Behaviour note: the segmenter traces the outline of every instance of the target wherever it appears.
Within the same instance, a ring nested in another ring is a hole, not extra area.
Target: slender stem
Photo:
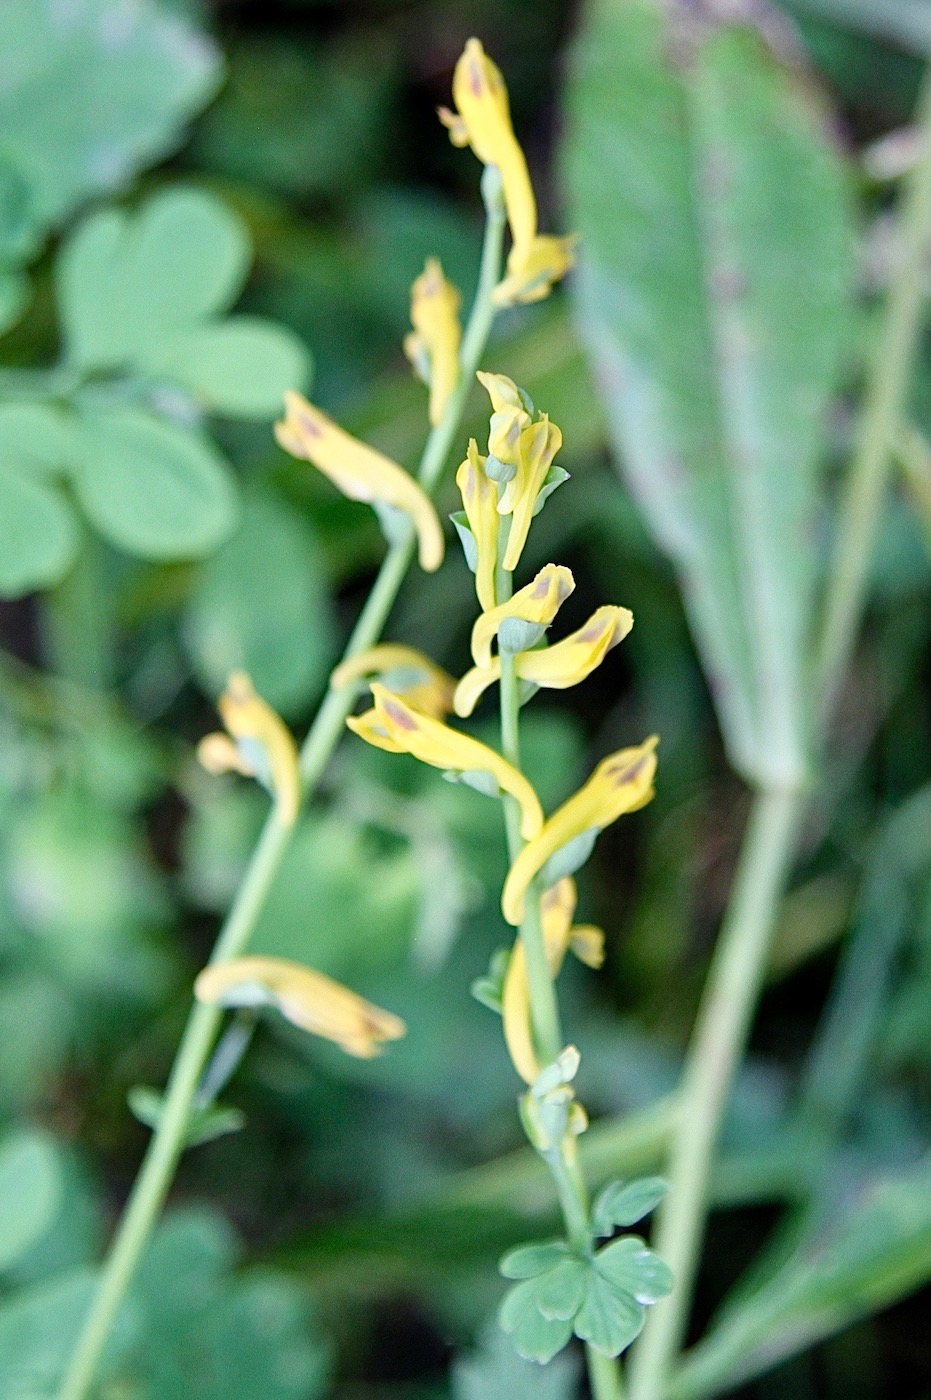
[[[819,728],[829,716],[837,687],[849,663],[863,609],[884,495],[888,484],[896,438],[901,426],[926,295],[928,246],[931,239],[931,68],[926,72],[916,114],[922,138],[919,158],[912,170],[903,195],[901,259],[891,285],[864,402],[857,446],[840,509],[836,550],[828,586],[817,655],[814,692]]]
[[[590,1345],[586,1345],[585,1350],[587,1368],[592,1396],[599,1400],[623,1400],[624,1392],[620,1367],[616,1360],[605,1356]]]
[[[671,1363],[680,1346],[687,1321],[704,1224],[711,1160],[730,1086],[747,1036],[765,965],[765,956],[794,842],[801,805],[798,791],[759,793],[755,798],[726,917],[717,943],[683,1075],[680,1120],[669,1167],[670,1190],[658,1217],[655,1246],[672,1270],[676,1282],[673,1294],[650,1310],[642,1338],[632,1356],[631,1393],[633,1400],[657,1400],[663,1393]]]
[[[217,1008],[193,1005],[166,1089],[162,1112],[105,1262],[99,1287],[59,1390],[59,1400],[85,1400],[114,1320],[165,1199],[183,1148],[185,1133],[203,1070],[215,1041],[222,1013]],[[450,451],[495,314],[492,295],[500,274],[504,220],[499,197],[486,199],[488,212],[478,286],[460,354],[460,375],[441,422],[430,432],[419,468],[418,477],[428,492],[434,488]],[[212,964],[239,956],[249,940],[288,844],[291,829],[282,825],[275,811],[271,812],[211,956]],[[407,538],[391,547],[346,647],[346,658],[376,643],[413,555],[413,529]],[[353,698],[351,691],[328,692],[301,750],[300,763],[305,799],[311,795],[341,735]]]

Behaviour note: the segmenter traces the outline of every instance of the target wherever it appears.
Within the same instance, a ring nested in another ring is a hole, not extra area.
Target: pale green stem
[[[85,1400],[112,1325],[168,1192],[181,1153],[194,1099],[223,1014],[217,1008],[194,1004],[166,1088],[162,1112],[106,1259],[97,1293],[70,1360],[59,1393],[59,1400]],[[486,200],[488,212],[478,288],[460,353],[460,375],[441,421],[428,436],[418,475],[426,490],[432,491],[446,462],[495,315],[492,294],[499,279],[504,221],[499,199],[493,190]],[[288,844],[291,831],[271,812],[211,956],[213,964],[239,956],[247,945]],[[349,658],[377,642],[413,554],[413,531],[389,550],[343,655]],[[354,701],[353,691],[329,691],[304,742],[300,758],[305,800],[313,791],[343,731],[345,719]]]
[[[756,793],[734,885],[703,996],[684,1073],[680,1125],[675,1135],[669,1171],[670,1190],[657,1221],[656,1245],[674,1271],[674,1294],[651,1310],[643,1335],[632,1356],[631,1400],[662,1400],[687,1324],[707,1208],[710,1165],[731,1083],[745,1046],[759,992],[777,910],[790,864],[803,804],[801,791]],[[836,550],[824,598],[812,689],[812,725],[815,744],[820,742],[839,683],[850,662],[863,609],[893,449],[904,411],[925,297],[925,264],[931,240],[931,69],[925,77],[917,114],[922,136],[921,156],[909,176],[903,199],[903,255],[892,281],[862,411],[858,443],[840,509]]]

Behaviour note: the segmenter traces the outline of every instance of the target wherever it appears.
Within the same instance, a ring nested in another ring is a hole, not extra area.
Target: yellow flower
[[[280,445],[291,454],[314,464],[350,499],[391,507],[410,516],[417,534],[421,567],[428,571],[435,571],[442,562],[444,550],[443,531],[433,505],[419,484],[402,468],[381,453],[352,437],[299,394],[290,391],[285,395],[286,417],[275,425],[275,436]]]
[[[461,296],[456,287],[445,278],[440,260],[428,257],[424,271],[413,283],[411,295],[411,319],[414,329],[404,340],[405,353],[430,390],[429,421],[434,427],[440,422],[459,375],[459,352],[461,330],[458,318]]]
[[[404,645],[384,643],[371,648],[343,662],[333,670],[330,680],[331,689],[340,690],[360,680],[377,677],[387,689],[404,697],[407,703],[422,713],[439,719],[451,712],[455,680],[420,651]]]
[[[517,676],[542,688],[563,689],[579,684],[601,663],[607,652],[627,636],[633,624],[633,617],[628,609],[606,604],[598,609],[579,630],[551,646],[520,652],[515,658],[515,671]],[[454,710],[461,717],[470,716],[483,692],[492,684],[500,679],[501,665],[499,657],[492,657],[486,665],[474,667],[462,677],[455,691]]]
[[[460,147],[469,145],[483,164],[496,166],[500,173],[506,209],[514,246],[524,258],[532,243],[537,229],[536,203],[525,157],[514,133],[510,115],[507,90],[499,69],[485,53],[481,41],[470,37],[455,67],[452,89],[457,112],[441,108],[438,115],[448,128],[453,144]]]
[[[575,880],[565,877],[543,894],[541,901],[541,920],[548,965],[553,980],[558,975],[567,949],[571,948],[582,961],[595,968],[600,967],[603,960],[604,935],[601,930],[588,925],[572,926],[572,920],[577,900]],[[535,1083],[541,1069],[534,1047],[528,975],[524,945],[517,937],[509,961],[502,992],[502,1014],[505,1039],[513,1064],[527,1084]]]
[[[475,551],[474,568],[477,596],[484,612],[494,608],[496,600],[495,587],[499,523],[497,490],[494,482],[488,477],[485,469],[486,459],[479,454],[475,440],[471,439],[468,446],[467,456],[457,471],[456,482],[462,497],[467,524],[473,538]]]
[[[341,984],[314,970],[297,963],[275,957],[251,956],[210,965],[201,972],[195,982],[195,995],[201,1003],[229,1008],[271,1006],[299,1028],[335,1042],[348,1054],[362,1058],[371,1058],[381,1053],[384,1042],[400,1039],[406,1032],[405,1024],[400,1018],[374,1005]]]
[[[521,589],[506,602],[482,614],[474,624],[471,640],[472,655],[478,667],[488,666],[491,662],[491,644],[506,618],[536,626],[547,627],[553,621],[559,608],[575,587],[573,575],[567,567],[547,564],[538,573],[532,582]]]
[[[531,426],[532,418],[525,397],[511,379],[503,375],[479,371],[476,376],[490,397],[493,411],[489,427],[488,452],[504,464],[516,466],[518,462],[518,446],[522,432]]]
[[[522,922],[526,894],[530,885],[556,853],[578,840],[584,844],[623,814],[638,810],[652,798],[658,739],[654,735],[639,746],[622,750],[603,760],[582,788],[550,817],[537,837],[530,840],[514,861],[504,886],[502,904],[505,919],[515,927]],[[563,870],[547,881],[550,885],[568,871]]]
[[[514,248],[507,259],[507,276],[495,289],[492,300],[496,306],[504,307],[535,302],[548,296],[554,283],[562,279],[575,263],[576,236],[537,235],[522,256],[518,257]]]
[[[458,61],[453,78],[453,94],[457,112],[441,108],[439,114],[455,146],[470,146],[483,163],[498,168],[513,242],[507,261],[507,277],[495,291],[495,304],[502,306],[542,299],[572,265],[574,239],[538,235],[536,202],[525,157],[513,131],[506,87],[498,67],[487,57],[479,40],[471,38]]]
[[[531,840],[543,827],[543,815],[536,793],[526,778],[492,749],[471,737],[417,711],[375,681],[371,687],[375,708],[361,716],[347,718],[347,725],[368,742],[392,752],[407,752],[427,765],[485,780],[475,785],[487,791],[485,775],[490,775],[496,789],[506,792],[515,798],[521,809],[521,832],[525,840]]]
[[[255,691],[250,678],[245,672],[237,671],[230,676],[225,692],[218,701],[218,708],[228,733],[207,734],[198,747],[198,757],[205,768],[212,773],[234,771],[256,778],[273,794],[282,822],[289,826],[296,820],[300,801],[300,784],[297,749],[292,735],[278,715]]]
[[[517,567],[546,478],[563,441],[561,431],[545,414],[520,434],[516,475],[505,486],[498,507],[500,514],[511,514],[510,530],[502,563],[504,570],[513,571]]]

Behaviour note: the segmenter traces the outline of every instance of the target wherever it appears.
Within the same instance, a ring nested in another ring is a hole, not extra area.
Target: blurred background
[[[586,96],[573,45],[608,41],[592,6],[548,0],[384,0],[234,3],[6,0],[0,23],[0,504],[0,863],[0,1389],[11,1397],[48,1395],[149,1134],[126,1106],[134,1087],[162,1088],[201,967],[264,817],[266,799],[248,784],[207,777],[192,755],[230,668],[241,664],[299,734],[307,725],[385,548],[374,518],[275,447],[270,427],[284,386],[299,382],[342,423],[412,468],[426,434],[425,394],[402,357],[411,282],[431,254],[470,298],[482,235],[478,161],[451,146],[435,115],[466,37],[477,34],[505,74],[547,232],[571,229]],[[572,1355],[542,1372],[516,1360],[493,1328],[501,1250],[553,1227],[552,1204],[525,1155],[499,1020],[468,993],[508,935],[497,910],[505,853],[481,796],[348,740],[298,831],[252,947],[309,962],[406,1017],[408,1038],[369,1064],[267,1021],[226,1095],[230,1131],[184,1157],[168,1214],[108,1359],[100,1400],[314,1400],[317,1395],[562,1400],[583,1384]],[[868,622],[776,940],[763,1005],[728,1125],[695,1324],[720,1340],[688,1395],[721,1393],[764,1400],[931,1395],[931,1169],[927,1160],[931,1026],[931,760],[929,684],[931,478],[922,463],[898,477],[882,523]],[[570,290],[499,318],[486,367],[510,374],[563,429],[570,480],[538,520],[524,564],[567,563],[578,585],[564,612],[573,627],[606,599],[632,608],[636,629],[581,689],[541,695],[525,715],[528,766],[547,808],[562,800],[608,750],[661,733],[661,779],[651,807],[605,834],[583,876],[581,914],[607,931],[605,971],[564,970],[565,1020],[584,1055],[580,1094],[606,1131],[602,1176],[610,1173],[612,1133],[628,1173],[660,1166],[662,1125],[625,1156],[623,1126],[673,1090],[747,813],[745,787],[729,766],[676,577],[619,472]],[[842,169],[856,242],[842,358],[820,454],[827,486],[844,469],[865,356],[896,249],[896,151],[874,143],[908,125],[931,41],[928,0],[750,1],[665,8],[762,28],[789,75],[790,102],[817,104],[819,138]],[[197,192],[207,266],[229,265],[204,313],[253,317],[241,360],[147,364],[116,321],[139,324],[188,235],[170,234],[127,290],[112,290],[117,247],[80,234],[93,210],[142,212],[177,190]],[[411,573],[388,630],[460,675],[475,609],[471,578],[453,546],[439,576]],[[82,442],[49,446],[34,406],[75,402]],[[177,458],[192,475],[177,520],[159,515],[163,478]],[[914,421],[931,429],[931,343],[916,366]],[[28,497],[1,474],[24,460],[31,471]],[[819,1084],[847,1085],[819,1118]],[[624,103],[606,140],[624,150]],[[460,446],[486,414],[476,394]],[[450,471],[439,510],[456,509]],[[659,330],[677,335],[674,301]],[[651,275],[664,277],[659,234]]]

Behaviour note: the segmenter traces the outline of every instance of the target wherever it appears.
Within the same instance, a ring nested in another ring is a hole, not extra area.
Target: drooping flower
[[[521,679],[547,689],[565,689],[580,683],[601,663],[608,651],[627,636],[633,624],[633,616],[627,608],[606,605],[599,608],[579,630],[551,646],[520,652],[515,658],[515,673]],[[501,667],[500,657],[491,657],[487,665],[474,667],[463,676],[456,689],[454,703],[455,712],[462,717],[470,715],[481,696],[488,687],[500,679]]]
[[[497,487],[486,473],[486,459],[479,454],[475,439],[470,439],[466,458],[457,470],[456,480],[463,502],[467,528],[470,533],[475,556],[469,561],[476,578],[476,590],[480,605],[485,612],[495,607],[495,574],[497,558],[499,523]]]
[[[421,567],[432,572],[440,566],[444,552],[443,530],[432,503],[419,484],[401,467],[379,452],[351,436],[299,394],[289,391],[285,396],[286,412],[285,419],[275,424],[275,436],[280,445],[293,456],[309,461],[330,478],[348,498],[403,512],[410,518],[417,534]]]
[[[230,676],[225,690],[218,702],[218,709],[228,733],[210,733],[198,744],[198,756],[203,766],[211,773],[237,772],[257,779],[273,795],[282,822],[289,826],[296,820],[300,799],[300,784],[297,747],[291,733],[277,714],[256,692],[246,672],[237,671]]]
[[[483,791],[496,793],[502,790],[515,798],[521,808],[521,832],[525,840],[531,840],[543,827],[543,815],[537,795],[527,779],[490,747],[416,710],[375,681],[371,687],[374,703],[373,709],[360,716],[347,718],[347,725],[368,742],[390,752],[407,753],[427,764],[458,775]]]
[[[339,690],[361,680],[375,678],[388,690],[403,697],[411,707],[435,718],[441,718],[451,712],[455,680],[418,649],[399,644],[382,643],[348,659],[335,668],[330,679],[331,688]]]
[[[518,926],[523,918],[526,894],[533,880],[542,873],[544,886],[550,885],[577,868],[587,856],[597,834],[624,814],[638,810],[652,798],[656,764],[657,736],[652,736],[639,746],[621,750],[602,761],[585,784],[547,820],[538,836],[528,842],[513,863],[504,886],[502,904],[505,919],[513,925]]]
[[[518,464],[518,447],[521,433],[532,424],[532,411],[526,396],[508,376],[488,372],[478,371],[476,377],[491,398],[492,414],[489,427],[488,449],[490,454],[503,463],[514,466]]]
[[[507,620],[527,624],[529,628],[546,628],[552,623],[560,606],[572,592],[575,586],[573,575],[567,567],[547,564],[537,574],[531,583],[522,588],[507,601],[481,614],[474,625],[471,638],[471,651],[477,667],[488,667],[491,662],[491,643]],[[524,651],[529,643],[521,647],[507,646],[508,651]]]
[[[550,976],[555,979],[559,972],[566,952],[570,948],[586,964],[595,968],[600,967],[604,957],[604,936],[601,930],[589,925],[573,926],[572,920],[577,900],[576,884],[570,877],[564,877],[544,893],[541,899],[541,922]],[[515,941],[509,960],[502,991],[502,1014],[505,1039],[513,1064],[527,1084],[535,1083],[541,1069],[534,1046],[528,973],[524,946],[519,936]]]
[[[508,276],[495,292],[495,304],[506,305],[541,299],[572,264],[573,240],[537,234],[537,206],[524,155],[512,128],[507,90],[499,69],[486,54],[479,40],[471,37],[457,63],[453,79],[453,96],[457,111],[441,108],[439,114],[455,146],[470,146],[482,163],[498,168],[513,243],[507,261]]]
[[[413,282],[411,294],[411,321],[414,329],[404,340],[405,353],[417,372],[430,389],[429,420],[434,427],[440,422],[459,375],[459,351],[461,331],[458,315],[461,299],[458,289],[445,278],[440,260],[428,257],[424,272]]]
[[[275,957],[249,956],[207,966],[195,981],[195,994],[201,1003],[228,1008],[272,1006],[295,1026],[334,1042],[348,1054],[361,1058],[371,1058],[381,1053],[385,1042],[401,1038],[406,1032],[405,1023],[399,1017],[376,1006],[341,984],[321,973],[295,962]]]

